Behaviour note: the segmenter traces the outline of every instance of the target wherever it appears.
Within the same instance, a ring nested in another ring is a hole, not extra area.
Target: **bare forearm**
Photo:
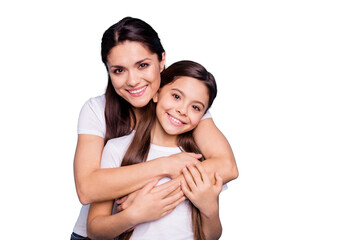
[[[215,240],[219,239],[222,233],[222,229],[221,222],[219,217],[219,213],[218,208],[217,209],[213,209],[213,212],[208,214],[205,214],[201,213],[202,226],[203,230],[206,240]]]
[[[238,171],[234,155],[232,151],[231,147],[229,143],[225,137],[221,132],[215,125],[212,119],[206,119],[201,121],[197,127],[194,132],[194,136],[195,140],[201,151],[206,159],[203,163],[203,165],[209,174],[209,175],[214,176],[214,171],[218,172],[223,179],[223,182],[226,183],[238,177]]]
[[[222,178],[224,184],[228,182],[237,178],[238,176],[238,172],[235,160],[231,160],[220,158],[210,158],[205,160],[201,163],[206,170],[209,176],[213,176],[209,178],[211,179],[212,183],[216,182],[214,176],[215,172],[218,172]]]
[[[165,174],[159,162],[155,161],[155,160],[134,165],[108,169],[97,169],[90,173],[84,181],[83,179],[82,192],[84,196],[82,203],[85,204],[114,199],[128,194],[143,187],[147,183],[155,179],[163,178]]]
[[[125,210],[121,212],[114,215],[103,216],[99,216],[89,221],[87,227],[87,231],[89,238],[94,240],[101,239],[112,239],[118,236],[122,233],[134,226],[135,224],[131,223],[128,212]]]

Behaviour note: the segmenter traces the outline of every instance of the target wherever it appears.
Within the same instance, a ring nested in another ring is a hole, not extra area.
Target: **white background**
[[[119,1],[23,1],[0,3],[0,53],[1,165],[0,172],[1,196],[0,213],[2,221],[1,239],[68,239],[80,207],[74,187],[72,166],[77,137],[76,128],[80,108],[88,98],[103,94],[107,80],[106,73],[100,57],[100,43],[103,32],[111,25],[126,16],[138,17],[149,23],[159,34],[167,53],[167,65],[179,60],[188,59],[202,63],[217,79],[219,93],[211,110],[214,120],[231,144],[235,154],[240,174],[239,178],[229,184],[229,189],[221,195],[221,215],[223,226],[223,239],[360,239],[360,150],[360,86],[360,8],[356,1],[321,1],[317,0],[289,1]]]

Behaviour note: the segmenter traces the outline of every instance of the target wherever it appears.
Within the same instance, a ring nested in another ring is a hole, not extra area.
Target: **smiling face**
[[[208,107],[209,96],[207,87],[201,81],[191,77],[185,77],[181,76],[171,83],[166,85],[160,89],[159,94],[153,99],[157,103],[156,110],[157,120],[154,137],[159,136],[159,134],[165,135],[172,136],[176,136],[182,133],[187,132],[195,128],[200,121]]]
[[[107,65],[112,84],[117,94],[130,103],[133,107],[137,108],[145,106],[152,98],[158,90],[160,85],[160,74],[164,67],[165,59],[165,55],[163,52],[163,59],[159,62],[157,55],[151,52],[139,42],[130,41],[126,41],[112,48],[107,57]]]

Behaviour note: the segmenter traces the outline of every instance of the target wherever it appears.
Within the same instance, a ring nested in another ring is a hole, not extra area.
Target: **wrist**
[[[134,208],[131,206],[126,209],[122,211],[125,213],[126,211],[126,216],[125,216],[130,226],[129,228],[139,224],[140,223],[141,223],[140,217],[142,216],[138,216],[137,213],[136,209],[132,209]]]
[[[167,164],[167,157],[161,157],[157,159],[156,160],[156,164],[157,164],[156,168],[160,171],[158,171],[159,177],[170,177],[171,173],[169,168],[169,164]]]
[[[209,219],[213,219],[219,217],[219,207],[217,203],[216,205],[215,205],[211,207],[212,206],[207,206],[206,209],[202,209],[200,210],[199,208],[201,216]]]

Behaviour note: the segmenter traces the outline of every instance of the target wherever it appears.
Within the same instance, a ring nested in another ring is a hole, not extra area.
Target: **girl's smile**
[[[204,83],[197,79],[190,77],[179,77],[171,83],[167,84],[159,90],[159,93],[153,98],[154,102],[157,102],[156,111],[157,120],[155,124],[154,131],[155,134],[151,134],[155,136],[152,143],[164,146],[169,146],[169,142],[172,145],[176,145],[177,135],[193,130],[197,126],[207,109],[209,98],[208,90]]]

